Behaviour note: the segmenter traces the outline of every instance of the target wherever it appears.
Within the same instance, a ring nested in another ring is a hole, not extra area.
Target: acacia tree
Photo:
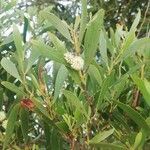
[[[68,24],[52,13],[52,8],[48,7],[40,12],[35,21],[33,16],[23,16],[21,22],[24,26],[22,35],[17,26],[13,24],[13,33],[2,42],[1,47],[2,52],[1,68],[2,71],[1,84],[2,89],[1,96],[4,101],[1,106],[4,111],[1,112],[1,144],[3,144],[3,149],[67,149],[132,149],[140,149],[148,147],[149,143],[150,128],[149,109],[150,104],[149,100],[150,94],[150,73],[149,65],[150,63],[150,41],[149,37],[137,38],[137,27],[140,21],[141,15],[140,9],[130,28],[118,24],[116,29],[111,28],[107,30],[104,25],[104,10],[101,9],[92,17],[88,15],[87,4],[87,0],[82,0],[82,11],[81,16],[77,16],[75,20],[72,24]],[[26,38],[30,31],[32,36],[31,40]],[[5,51],[7,48],[14,51]],[[48,70],[47,64],[49,64],[50,70]],[[37,23],[32,25],[33,21]]]

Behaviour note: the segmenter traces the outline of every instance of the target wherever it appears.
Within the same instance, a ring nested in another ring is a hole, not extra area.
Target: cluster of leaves
[[[1,59],[1,67],[5,69],[5,77],[1,83],[4,89],[1,93],[0,97],[11,97],[11,102],[5,104],[6,98],[1,107],[5,106],[4,108],[7,113],[8,122],[6,130],[4,129],[0,136],[1,143],[3,143],[3,149],[22,149],[26,148],[39,149],[83,149],[128,149],[141,149],[148,146],[150,135],[150,81],[150,39],[146,37],[138,39],[136,36],[137,27],[142,13],[139,11],[132,25],[129,29],[126,27],[118,24],[115,30],[111,28],[106,32],[104,25],[104,10],[100,9],[93,17],[89,17],[87,11],[87,0],[82,0],[82,12],[81,16],[77,16],[75,22],[69,25],[64,21],[60,19],[47,9],[42,10],[39,15],[40,21],[40,28],[43,28],[42,34],[34,35],[31,41],[26,41],[26,34],[28,30],[29,21],[26,17],[23,37],[20,33],[17,26],[13,24],[13,33],[11,36],[15,51],[6,55]],[[63,57],[66,52],[71,52],[83,58],[84,60],[84,69],[79,71],[74,70]],[[51,26],[51,32],[44,32],[47,26]],[[50,63],[50,75],[46,65]]]

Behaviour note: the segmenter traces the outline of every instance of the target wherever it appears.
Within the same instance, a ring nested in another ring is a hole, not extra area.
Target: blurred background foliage
[[[0,31],[1,29],[0,36],[0,52],[6,50],[5,52],[6,54],[9,50],[13,51],[14,50],[14,46],[11,37],[7,38],[12,32],[12,27],[11,27],[13,23],[19,25],[20,27],[20,31],[22,34],[26,30],[30,31],[30,34],[28,31],[28,37],[33,37],[52,29],[47,24],[42,32],[43,27],[41,28],[40,20],[37,20],[37,17],[40,10],[48,9],[62,19],[69,23],[73,22],[75,19],[75,17],[81,13],[81,4],[79,0],[23,0],[1,0],[0,3]],[[149,34],[148,29],[149,29],[150,17],[150,13],[149,9],[150,1],[148,0],[88,0],[88,12],[92,13],[91,15],[95,14],[102,7],[105,11],[105,28],[108,29],[111,27],[114,29],[116,28],[116,24],[124,25],[124,27],[130,27],[136,14],[139,8],[141,10],[142,18],[140,23],[139,28],[140,31],[138,35],[143,38],[146,34]],[[0,58],[2,57],[4,53],[1,53]],[[30,24],[27,23],[30,22]]]
[[[5,57],[13,55],[12,51],[13,52],[16,50],[12,36],[12,25],[15,24],[19,27],[20,33],[22,33],[24,42],[29,41],[33,38],[43,38],[47,42],[47,38],[46,31],[53,31],[53,27],[48,23],[43,23],[43,18],[40,17],[39,14],[40,11],[45,9],[52,12],[65,21],[70,24],[74,21],[77,15],[81,13],[81,4],[79,0],[1,0],[0,3],[0,61],[5,55]],[[140,9],[142,18],[139,25],[138,36],[140,37],[144,37],[149,34],[150,12],[149,8],[150,2],[149,0],[88,0],[88,12],[91,13],[91,16],[97,12],[101,8],[105,9],[105,13],[104,24],[107,31],[111,26],[114,30],[118,24],[123,25],[124,29],[125,30],[130,28],[132,23],[135,18],[135,14],[139,11],[137,10]],[[4,105],[7,113],[13,102],[15,94],[10,91],[0,84],[0,111]],[[8,81],[14,83],[16,79],[11,76],[0,66],[0,81]],[[28,50],[30,46],[30,42],[26,45],[25,49]],[[148,114],[146,109],[144,114]],[[150,77],[148,74],[148,80]],[[106,117],[107,118],[106,114],[103,115]],[[36,122],[32,123],[36,125]],[[61,35],[58,36],[61,37]],[[132,87],[127,87],[130,88]]]
[[[0,9],[1,17],[1,28],[3,25],[6,29],[7,25],[9,27],[12,22],[12,21],[17,23],[18,22],[19,24],[19,20],[16,20],[20,17],[19,16],[23,15],[22,12],[25,11],[29,13],[30,15],[35,16],[38,14],[39,10],[41,10],[48,7],[47,6],[53,7],[52,8],[52,10],[56,15],[70,23],[75,19],[75,16],[81,13],[81,3],[77,0],[71,0],[73,1],[67,0],[17,0],[1,0],[1,11]],[[105,18],[105,22],[106,28],[109,28],[110,26],[114,28],[115,27],[117,23],[125,25],[128,27],[130,27],[136,14],[139,8],[141,11],[142,17],[141,21],[142,25],[140,34],[141,36],[145,34],[148,28],[150,20],[149,1],[150,0],[88,0],[88,11],[93,14],[94,14],[101,8],[103,8],[106,12]],[[5,11],[6,15],[2,15]]]

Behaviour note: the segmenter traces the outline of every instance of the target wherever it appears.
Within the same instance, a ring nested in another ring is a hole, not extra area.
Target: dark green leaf
[[[25,143],[27,143],[28,137],[29,122],[29,114],[28,110],[27,110],[23,108],[22,107],[20,111],[20,115],[21,127],[22,131]]]
[[[135,75],[133,75],[132,78],[135,84],[137,85],[144,97],[145,102],[150,106],[150,83],[145,79],[143,79],[143,80],[139,78]]]
[[[8,118],[8,122],[6,130],[5,140],[3,144],[3,149],[5,149],[8,144],[9,143],[11,138],[14,131],[15,126],[15,122],[16,122],[19,110],[20,106],[19,104],[18,104],[14,106],[10,113],[9,117]]]
[[[87,116],[87,111],[86,113],[85,109],[83,105],[76,95],[75,96],[72,92],[65,90],[63,92],[69,103],[71,103],[74,107],[80,111],[80,113],[85,114],[83,115]]]
[[[121,109],[125,111],[132,120],[141,128],[145,131],[145,133],[149,134],[150,133],[150,129],[144,118],[136,111],[133,109],[128,105],[126,105],[120,102],[116,101],[114,101]]]
[[[29,23],[28,19],[24,16],[24,23],[23,36],[23,40],[25,44],[26,42],[26,37]]]
[[[118,144],[106,143],[97,143],[99,144],[94,144],[91,146],[95,148],[95,150],[127,150],[127,148],[119,145]]]
[[[68,71],[64,65],[62,65],[59,69],[59,71],[58,71],[55,83],[54,99],[55,101],[60,93],[62,87],[64,83],[64,82],[68,75]]]
[[[95,144],[99,143],[104,140],[108,137],[113,134],[114,130],[115,129],[111,129],[107,131],[103,131],[99,133],[95,136],[88,142],[91,144]]]

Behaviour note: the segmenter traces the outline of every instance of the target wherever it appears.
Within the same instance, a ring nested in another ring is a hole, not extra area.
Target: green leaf
[[[64,65],[60,65],[62,66],[60,67],[58,72],[57,75],[55,83],[54,99],[55,101],[59,95],[61,89],[64,83],[64,82],[68,75],[68,71]]]
[[[32,98],[32,100],[36,107],[35,108],[35,112],[39,114],[41,116],[42,116],[44,122],[50,125],[51,125],[58,130],[60,129],[55,125],[53,120],[51,119],[47,109],[47,105],[46,107],[45,104],[41,99],[39,100],[36,98]]]
[[[50,134],[51,129],[49,125],[50,124],[48,124],[44,122],[43,125],[44,131],[46,142],[46,147],[47,149],[51,149],[50,140],[51,142],[51,132]]]
[[[49,32],[50,38],[51,40],[54,45],[54,46],[58,52],[59,51],[61,54],[62,52],[62,55],[66,52],[68,51],[66,50],[64,42],[60,41],[54,34],[50,33]]]
[[[100,34],[99,43],[99,47],[102,60],[105,64],[108,68],[108,63],[107,50],[106,40],[104,35],[104,31],[101,31]]]
[[[43,56],[50,59],[51,60],[53,60],[60,63],[65,64],[66,63],[62,54],[63,53],[61,53],[57,50],[47,45],[40,41],[33,40],[32,43],[34,48],[37,49],[38,49],[38,50],[41,54]]]
[[[20,106],[18,103],[17,105],[15,105],[11,111],[9,116],[8,119],[7,128],[6,129],[5,140],[3,144],[3,149],[5,149],[8,144],[9,143],[11,138],[14,131],[15,126],[15,122],[16,122],[19,110]]]
[[[79,40],[81,44],[85,31],[87,22],[87,0],[81,0],[81,20],[80,27]]]
[[[7,82],[8,81],[4,81],[0,83],[11,91],[17,94],[22,96],[26,96],[26,94],[22,89],[18,87],[13,83]]]
[[[141,13],[140,8],[133,23],[130,29],[130,31],[134,31],[132,30],[136,31],[137,25],[139,24],[141,17]]]
[[[106,143],[97,143],[99,144],[95,144],[91,146],[97,149],[99,149],[102,150],[100,149],[105,150],[127,150],[127,148],[119,145],[118,144]]]
[[[126,105],[120,102],[116,101],[114,101],[121,109],[125,111],[128,115],[139,127],[143,129],[145,133],[149,134],[150,133],[150,129],[144,118],[136,111],[133,109],[128,105]]]
[[[141,14],[140,9],[139,11],[131,27],[131,28],[124,41],[123,44],[121,51],[122,51],[122,55],[119,61],[120,61],[125,57],[129,56],[129,55],[133,54],[134,50],[131,49],[131,47],[134,42],[135,38],[135,34],[136,28],[139,23]],[[140,48],[139,46],[138,49]]]
[[[18,59],[18,65],[20,66],[20,70],[21,68],[23,72],[23,67],[24,53],[24,49],[22,43],[22,38],[18,29],[16,25],[13,25],[13,37],[16,48],[17,56],[18,56],[17,61]]]
[[[21,128],[25,143],[27,143],[28,137],[29,122],[29,111],[23,108],[21,108],[20,113],[20,114]]]
[[[57,127],[63,132],[65,133],[69,133],[70,131],[68,126],[65,121],[60,121],[62,122],[56,122]]]
[[[47,110],[44,106],[44,105],[43,101],[39,100],[36,98],[32,98],[32,100],[36,107],[45,117],[49,118],[49,114]]]
[[[148,105],[149,107],[150,105],[150,89],[149,91],[150,87],[150,83],[145,79],[143,79],[143,80],[138,77],[135,75],[133,75],[132,78],[135,84],[136,84],[143,95],[145,101]]]
[[[41,17],[49,21],[62,35],[70,41],[71,41],[71,38],[68,27],[66,23],[63,22],[65,21],[60,20],[58,17],[51,13],[44,11],[42,11],[40,15],[41,15]]]
[[[111,84],[113,80],[113,73],[110,75],[106,77],[108,78],[105,78],[101,86],[103,88],[101,88],[98,100],[97,105],[97,109],[99,109],[101,104],[102,104],[102,103],[104,99],[107,94],[106,94],[108,91]]]
[[[67,68],[72,79],[72,81],[73,79],[75,83],[79,85],[81,85],[81,80],[79,74],[79,72],[75,70],[68,67]]]
[[[30,57],[27,59],[27,65],[25,73],[26,72],[27,73],[31,68],[35,62],[39,57],[40,56],[40,52],[36,49],[32,48]]]
[[[64,90],[63,93],[67,99],[69,103],[71,103],[75,108],[79,110],[81,114],[84,114],[87,118],[87,113],[84,107],[84,106],[78,98],[78,97],[71,92],[66,90]]]
[[[149,57],[150,59],[150,54],[148,54],[149,52],[150,43],[150,39],[146,37],[144,38],[142,38],[134,41],[124,53],[125,54],[123,54],[121,59],[124,59],[130,56],[131,56],[136,52],[137,52],[145,56],[145,57]]]
[[[91,63],[95,55],[99,41],[100,31],[102,29],[103,23],[104,13],[104,9],[103,11],[102,9],[98,11],[94,17],[89,23],[87,27],[87,30],[85,35],[84,46],[85,63],[86,65],[87,63],[87,66]]]
[[[1,63],[2,67],[11,75],[20,81],[21,81],[21,79],[17,69],[14,63],[8,59],[4,57],[3,59],[2,57]]]
[[[103,131],[99,133],[95,136],[88,142],[91,144],[95,144],[99,143],[104,140],[108,137],[113,134],[114,130],[115,129],[111,129],[107,131]]]
[[[142,132],[139,132],[136,136],[134,144],[133,149],[136,149],[134,150],[138,149],[140,144],[141,144],[142,138]]]
[[[102,79],[99,71],[94,65],[90,65],[88,71],[88,75],[89,73],[90,78],[95,78],[95,79],[99,85],[100,87],[102,84]]]
[[[79,15],[77,16],[76,17],[74,25],[74,30],[77,31],[81,20]]]
[[[23,40],[25,44],[26,42],[26,37],[29,23],[28,18],[27,19],[24,15],[24,23],[23,36]]]

